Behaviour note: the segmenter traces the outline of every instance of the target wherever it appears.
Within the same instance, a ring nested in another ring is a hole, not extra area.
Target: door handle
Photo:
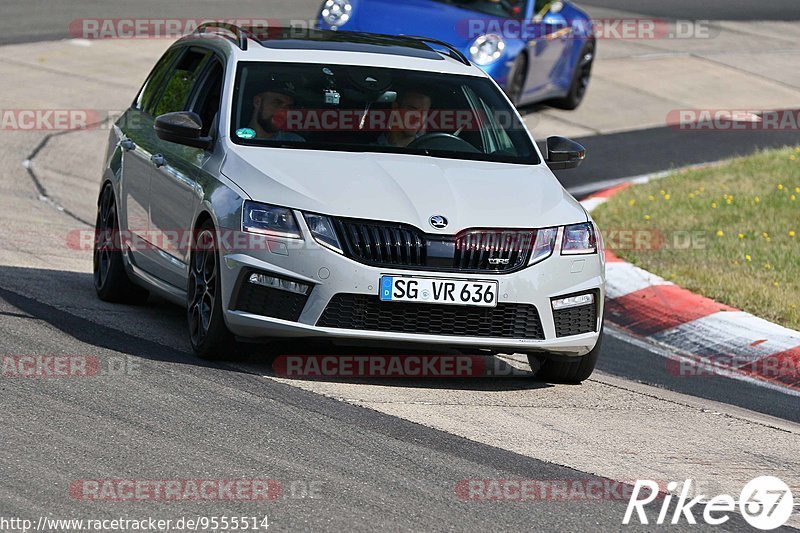
[[[156,154],[150,157],[151,161],[154,165],[156,168],[160,168],[166,165],[166,161],[163,155],[161,154]]]
[[[136,145],[132,140],[125,138],[120,141],[120,146],[126,151],[131,151],[136,149]]]

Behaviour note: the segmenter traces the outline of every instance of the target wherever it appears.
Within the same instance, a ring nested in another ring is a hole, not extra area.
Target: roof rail
[[[448,56],[468,66],[471,64],[467,57],[459,50],[454,46],[444,41],[432,38],[421,36],[404,35],[403,37],[405,37],[416,40],[429,45],[428,47],[432,50],[436,51],[430,44],[438,45],[446,48]]]
[[[233,42],[243,51],[247,51],[247,40],[250,35],[248,31],[236,25],[222,22],[209,22],[199,25],[195,31],[196,34],[204,34],[207,29],[219,29],[226,30],[234,34],[236,38]]]

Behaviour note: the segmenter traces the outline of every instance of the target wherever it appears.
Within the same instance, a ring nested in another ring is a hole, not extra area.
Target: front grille
[[[587,305],[553,311],[553,313],[557,337],[562,337],[592,332],[596,331],[597,327],[597,316],[596,303]]]
[[[458,270],[479,271],[493,270],[506,271],[514,270],[526,264],[535,238],[535,231],[471,231],[456,237],[454,265]]]
[[[393,223],[340,219],[335,222],[346,255],[352,259],[372,266],[391,267],[401,267],[407,269],[422,269],[432,271],[508,273],[527,265],[536,235],[535,230],[470,230],[455,236],[428,235],[411,226]]]
[[[231,304],[231,309],[268,317],[280,319],[294,322],[298,321],[308,299],[308,295],[304,295],[274,288],[253,284],[246,281],[249,274],[243,276],[233,302]]]
[[[543,330],[537,309],[534,305],[501,303],[496,308],[488,308],[402,302],[382,302],[378,296],[345,294],[336,294],[316,324],[321,327],[387,332],[490,338],[544,339]]]
[[[397,224],[382,224],[345,220],[338,220],[337,224],[345,242],[348,254],[351,258],[368,264],[381,265],[399,265],[413,267],[425,266],[426,260],[427,243],[425,237],[415,229]]]

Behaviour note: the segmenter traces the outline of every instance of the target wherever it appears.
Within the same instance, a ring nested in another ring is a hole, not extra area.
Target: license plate
[[[412,277],[382,276],[380,286],[380,297],[382,301],[407,302],[473,306],[488,307],[496,307],[498,299],[498,281],[473,281]]]

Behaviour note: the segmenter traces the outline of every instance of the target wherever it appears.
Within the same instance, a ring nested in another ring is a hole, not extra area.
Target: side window
[[[214,57],[209,63],[201,80],[199,81],[197,89],[193,93],[193,101],[189,109],[198,114],[202,120],[203,128],[201,135],[208,136],[210,132],[213,136],[212,128],[217,122],[221,106],[220,102],[224,75],[224,69],[222,63]]]
[[[154,99],[158,94],[158,90],[161,86],[161,81],[178,53],[179,49],[169,49],[162,57],[156,65],[142,88],[134,104],[135,108],[146,112],[150,111]]]
[[[203,51],[188,49],[178,61],[175,68],[167,77],[159,100],[151,114],[157,116],[171,112],[181,111],[185,109],[189,95],[199,73],[202,65],[208,54]]]

